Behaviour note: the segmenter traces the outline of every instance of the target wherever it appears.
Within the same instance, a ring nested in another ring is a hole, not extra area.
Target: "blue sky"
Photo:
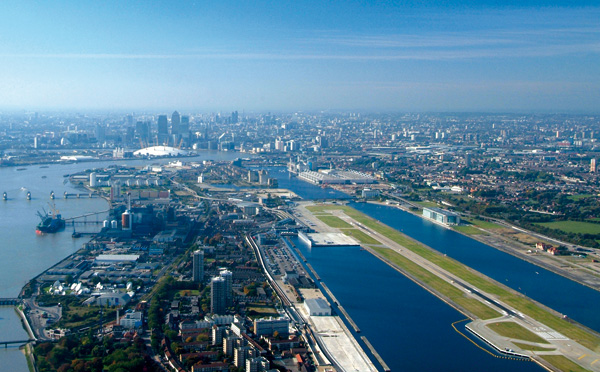
[[[478,1],[476,6],[458,1],[228,1],[134,1],[0,2],[0,83],[0,109],[195,110],[284,111],[311,110],[424,111],[599,112],[600,97],[600,6],[592,1]]]

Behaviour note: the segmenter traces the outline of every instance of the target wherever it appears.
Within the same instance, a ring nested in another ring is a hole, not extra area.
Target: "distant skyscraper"
[[[121,196],[121,184],[118,182],[116,182],[112,184],[111,183],[110,196],[111,201],[113,201],[119,199]]]
[[[211,312],[214,314],[224,314],[226,309],[226,293],[225,295],[226,287],[226,282],[224,278],[220,276],[211,278]]]
[[[148,121],[137,121],[136,124],[135,129],[135,133],[140,140],[142,144],[142,147],[147,147],[150,140],[151,128],[151,123]]]
[[[159,115],[158,118],[158,141],[160,145],[162,145],[168,141],[168,120],[167,115]]]
[[[176,135],[180,134],[180,127],[181,121],[180,114],[176,111],[175,110],[172,114],[171,121],[171,134]]]
[[[592,158],[590,162],[590,171],[591,173],[595,173],[597,169],[596,163],[596,159],[594,158]]]
[[[234,124],[238,123],[239,120],[238,111],[234,111],[233,113],[232,111],[231,118],[231,123]]]
[[[101,143],[105,141],[106,139],[106,128],[103,126],[99,124],[96,124],[95,129],[95,135],[98,142]]]
[[[135,135],[135,127],[131,126],[126,128],[125,143],[129,144],[133,142]]]
[[[225,281],[225,302],[228,307],[233,305],[233,281],[232,272],[228,270],[221,270],[220,273],[220,277],[224,279]]]
[[[326,138],[322,136],[318,136],[317,135],[316,140],[318,144],[321,148],[326,148],[328,147],[328,143],[327,138]]]
[[[204,279],[204,254],[203,250],[196,250],[193,254],[193,281],[196,282],[202,282]]]
[[[181,121],[179,131],[179,135],[182,140],[183,140],[182,145],[186,146],[190,146],[191,140],[190,124],[190,120],[189,116],[181,116]]]
[[[181,116],[181,121],[179,131],[183,136],[187,136],[190,129],[190,125],[189,116]]]

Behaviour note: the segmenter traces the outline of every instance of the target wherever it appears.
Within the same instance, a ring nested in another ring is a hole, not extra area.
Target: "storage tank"
[[[132,216],[130,212],[129,211],[125,211],[122,215],[122,229],[125,230],[131,230],[131,220]]]
[[[113,229],[117,229],[118,227],[118,221],[116,220],[112,220],[111,223],[111,228]]]
[[[96,187],[98,186],[97,175],[95,172],[91,172],[89,178],[90,187]]]
[[[111,225],[110,224],[108,220],[104,220],[103,223],[103,228],[107,228]]]

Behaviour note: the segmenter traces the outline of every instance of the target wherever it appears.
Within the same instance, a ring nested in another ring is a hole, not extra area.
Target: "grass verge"
[[[486,229],[502,229],[506,227],[504,227],[495,223],[481,220],[477,219],[468,219],[469,222],[481,228]]]
[[[476,227],[470,226],[464,225],[466,226],[454,226],[453,229],[459,232],[469,235],[480,235],[485,234],[485,232],[478,229]]]
[[[320,215],[316,217],[329,226],[335,228],[352,228],[352,226],[338,217],[329,215],[324,215],[322,216]]]
[[[343,230],[343,233],[351,236],[358,240],[359,242],[363,244],[376,245],[381,244],[379,241],[363,232],[359,230],[355,229],[345,229],[347,230]]]
[[[588,370],[578,365],[572,361],[565,357],[561,355],[540,355],[540,357],[559,369],[564,372],[587,372]]]
[[[515,322],[497,322],[488,324],[487,327],[496,333],[502,336],[512,338],[519,339],[525,341],[548,344],[548,342],[542,338]]]
[[[514,341],[512,341],[513,344],[523,350],[534,351],[552,351],[556,349],[555,347],[545,347],[534,345],[527,344]]]

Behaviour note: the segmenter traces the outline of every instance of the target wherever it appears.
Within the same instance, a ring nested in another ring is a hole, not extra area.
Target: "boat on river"
[[[59,231],[65,227],[65,221],[54,207],[50,212],[46,212],[42,213],[38,211],[37,213],[41,220],[36,229],[36,233],[40,234],[43,233],[55,233]]]

